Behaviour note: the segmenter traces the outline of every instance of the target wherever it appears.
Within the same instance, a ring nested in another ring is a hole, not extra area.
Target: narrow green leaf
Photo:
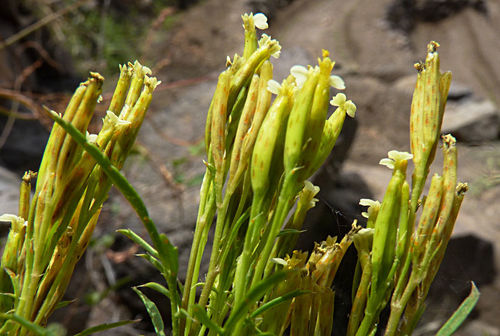
[[[124,235],[135,243],[137,244],[150,254],[156,258],[158,258],[158,252],[148,243],[142,238],[131,230],[129,229],[121,229],[116,231]]]
[[[91,335],[91,334],[103,331],[115,328],[125,325],[139,322],[141,320],[122,320],[124,321],[120,321],[111,323],[106,323],[91,327],[73,336],[84,336]]]
[[[145,254],[136,254],[136,256],[140,257],[146,260],[151,264],[161,273],[162,273],[164,272],[164,268],[162,264],[160,263],[158,259],[147,253],[143,253]]]
[[[236,325],[240,319],[244,318],[250,306],[254,304],[258,300],[270,289],[275,285],[280,282],[286,279],[287,275],[291,273],[288,271],[280,271],[264,279],[259,282],[251,289],[247,295],[237,307],[233,311],[226,322],[224,327],[224,331],[225,335],[231,335],[232,330]]]
[[[282,229],[277,236],[278,237],[289,235],[295,234],[299,234],[305,232],[306,232],[306,230],[288,229]]]
[[[158,336],[165,336],[164,325],[161,315],[155,303],[148,298],[139,290],[135,287],[131,288],[138,294],[145,306],[150,317],[156,332]]]
[[[37,335],[42,336],[57,336],[52,332],[30,321],[29,321],[22,317],[16,314],[8,314],[0,313],[0,319],[8,319],[16,322],[25,328],[29,330]]]
[[[55,310],[68,306],[68,305],[73,303],[77,301],[77,299],[73,299],[71,300],[67,300],[58,302],[55,307],[54,310]]]
[[[304,294],[310,293],[310,291],[306,290],[294,290],[282,296],[276,298],[264,304],[253,312],[250,316],[253,318],[278,305],[282,303]]]
[[[436,336],[449,336],[453,334],[459,327],[464,321],[471,312],[475,306],[479,298],[480,294],[474,282],[471,282],[472,286],[471,291],[469,295],[462,303],[459,307],[445,324],[441,327]]]
[[[166,288],[160,284],[153,282],[148,282],[148,283],[138,286],[139,287],[146,287],[154,290],[160,293],[169,298],[170,298],[170,293],[167,288]]]
[[[222,335],[224,331],[221,327],[211,320],[207,314],[207,312],[200,305],[196,304],[197,305],[194,305],[193,313],[196,318],[200,323],[204,325],[210,329],[216,331],[217,335]]]
[[[160,233],[160,240],[162,245],[163,245],[161,249],[160,250],[160,255],[163,255],[163,258],[160,257],[160,259],[167,260],[169,260],[170,264],[169,266],[172,273],[176,275],[177,275],[178,271],[178,250],[175,246],[171,244],[166,235],[162,233],[161,235]]]

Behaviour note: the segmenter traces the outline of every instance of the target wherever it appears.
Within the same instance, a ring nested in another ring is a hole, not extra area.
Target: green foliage
[[[411,153],[392,151],[380,163],[392,169],[392,175],[382,203],[364,199],[359,203],[368,207],[366,229],[353,222],[351,231],[341,239],[330,237],[316,245],[311,254],[293,250],[307,213],[314,206],[319,189],[307,180],[319,168],[334,146],[346,116],[354,117],[356,105],[339,92],[330,101],[330,85],[340,90],[346,86],[341,78],[331,74],[334,64],[325,50],[316,67],[293,66],[290,75],[280,84],[274,81],[270,56],[279,57],[280,44],[265,34],[258,40],[255,27],[266,28],[265,16],[244,14],[245,44],[243,55],[227,60],[227,69],[221,73],[207,117],[205,140],[206,158],[196,227],[184,285],[178,281],[179,262],[177,249],[156,227],[138,193],[119,171],[131,149],[157,83],[156,79],[147,77],[150,70],[138,64],[121,67],[121,74],[101,132],[94,136],[84,134],[101,91],[102,77],[95,73],[75,93],[63,117],[47,108],[48,115],[56,122],[39,171],[35,195],[30,203],[30,181],[35,175],[29,171],[22,180],[19,214],[0,217],[12,223],[2,259],[0,278],[0,333],[11,335],[56,335],[60,332],[43,326],[54,309],[64,304],[60,302],[75,265],[87,246],[103,202],[112,183],[124,195],[146,228],[151,244],[128,228],[119,231],[145,250],[139,256],[152,264],[164,277],[165,285],[152,282],[142,285],[168,297],[171,310],[171,326],[166,326],[155,303],[137,288],[133,288],[144,304],[158,335],[164,335],[171,329],[172,335],[284,335],[330,335],[333,328],[334,291],[333,282],[342,259],[352,242],[358,251],[359,264],[353,279],[353,308],[346,320],[349,335],[364,336],[377,333],[380,312],[389,305],[390,315],[384,335],[408,335],[412,333],[425,307],[425,298],[442,260],[467,187],[457,181],[457,156],[454,138],[450,134],[443,137],[443,176],[433,175],[427,195],[422,195],[437,148],[451,74],[439,72],[438,43],[430,42],[425,63],[417,64],[418,78],[412,104],[410,128]],[[449,335],[466,319],[480,295],[474,285],[471,294],[438,334]],[[200,283],[200,269],[212,224],[215,228],[208,272]],[[81,336],[133,322],[125,321],[93,327],[82,332]],[[185,157],[172,161],[179,181]],[[414,159],[411,185],[407,180],[408,161]],[[328,103],[337,108],[327,119]],[[196,146],[191,149],[195,154],[201,149]]]

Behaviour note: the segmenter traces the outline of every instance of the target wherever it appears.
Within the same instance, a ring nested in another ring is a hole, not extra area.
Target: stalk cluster
[[[72,138],[61,125],[54,123],[38,173],[28,172],[23,177],[20,190],[19,210],[17,215],[1,215],[1,221],[10,221],[12,227],[7,240],[1,262],[0,279],[0,312],[7,314],[0,319],[0,335],[28,335],[31,331],[18,323],[3,317],[14,316],[19,320],[45,326],[48,317],[58,306],[68,285],[76,263],[80,259],[89,243],[99,215],[112,183],[97,161]],[[150,70],[137,62],[120,67],[121,73],[99,135],[87,134],[86,142],[107,157],[113,166],[121,168],[130,151],[152,98],[152,93],[158,83],[155,77],[148,77]],[[71,99],[62,118],[52,111],[48,111],[51,116],[85,134],[101,94],[104,77],[92,72],[89,79],[78,87]],[[31,185],[37,179],[34,193],[31,197]]]

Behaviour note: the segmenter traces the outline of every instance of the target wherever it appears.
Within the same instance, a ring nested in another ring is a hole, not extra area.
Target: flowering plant
[[[356,105],[341,92],[330,98],[330,86],[340,91],[346,87],[341,77],[330,74],[335,64],[325,49],[316,66],[294,66],[281,84],[274,80],[270,57],[279,57],[281,45],[265,33],[258,40],[256,29],[268,28],[264,14],[244,14],[245,41],[243,55],[227,59],[227,67],[220,75],[208,113],[205,132],[206,170],[201,187],[198,215],[185,282],[179,283],[177,249],[156,228],[139,196],[119,171],[138,131],[157,81],[146,76],[147,68],[140,66],[124,67],[101,132],[97,136],[83,135],[100,91],[101,77],[95,74],[75,94],[63,118],[50,111],[56,122],[39,172],[35,197],[28,208],[30,172],[23,181],[19,215],[1,217],[13,223],[2,261],[0,305],[2,309],[0,332],[12,335],[37,333],[61,298],[75,264],[85,248],[110,185],[114,182],[137,212],[149,233],[151,244],[128,229],[120,231],[144,249],[142,256],[161,272],[167,284],[151,283],[143,285],[163,294],[170,299],[171,325],[166,326],[155,304],[138,289],[134,288],[146,306],[158,335],[165,335],[168,329],[174,335],[330,335],[333,328],[334,280],[342,258],[353,242],[358,254],[358,265],[353,278],[352,311],[346,318],[347,335],[373,335],[381,328],[380,313],[389,304],[390,316],[385,328],[385,335],[410,335],[424,310],[424,301],[444,255],[467,185],[457,182],[455,140],[450,134],[443,137],[443,176],[433,175],[428,195],[421,198],[438,143],[451,74],[439,72],[438,43],[430,42],[425,63],[417,64],[418,78],[413,98],[410,129],[411,153],[392,151],[380,163],[393,170],[383,202],[361,199],[360,204],[369,208],[363,214],[368,220],[365,228],[353,222],[351,231],[341,239],[329,236],[310,253],[293,250],[308,210],[315,206],[319,189],[308,180],[324,162],[334,146],[346,117],[355,117]],[[477,289],[438,334],[451,335],[477,301]],[[210,230],[214,224],[215,228],[207,275],[200,283],[200,272]],[[409,159],[414,162],[411,186],[406,180]],[[328,104],[337,107],[328,117]]]

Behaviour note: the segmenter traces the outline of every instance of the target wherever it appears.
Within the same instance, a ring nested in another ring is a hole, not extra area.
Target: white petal
[[[413,155],[407,152],[402,152],[394,150],[393,150],[388,153],[388,157],[394,160],[395,161],[400,161],[409,160],[413,158]]]
[[[341,90],[345,89],[345,84],[343,79],[339,76],[335,75],[331,75],[329,79],[329,85],[337,89]]]
[[[268,81],[267,86],[267,90],[272,93],[278,95],[281,89],[281,85],[276,81],[272,79]]]
[[[303,66],[299,65],[295,65],[291,67],[290,72],[295,78],[297,86],[298,87],[302,87],[307,78],[308,70]]]
[[[254,20],[255,26],[256,27],[263,30],[268,28],[267,17],[262,13],[258,13],[253,16]]]
[[[271,56],[276,59],[278,59],[280,57],[281,51],[282,50],[277,50],[279,51],[274,52]]]
[[[0,222],[11,222],[15,221],[22,220],[22,218],[12,214],[2,214],[0,217]]]
[[[383,158],[385,159],[381,159],[379,163],[380,165],[384,165],[391,169],[394,169],[394,160],[387,158]]]
[[[331,99],[330,104],[334,106],[339,106],[339,107],[343,105],[346,101],[346,95],[342,93],[338,93],[336,96]]]
[[[346,111],[347,115],[348,115],[352,118],[354,118],[355,117],[356,107],[354,103],[350,100],[346,102],[344,106],[345,106]]]
[[[88,131],[86,134],[86,138],[87,142],[94,144],[96,143],[97,139],[97,134],[90,134]]]
[[[287,266],[288,263],[283,259],[281,258],[272,258],[271,261],[277,264],[279,264],[283,266]]]
[[[267,44],[271,41],[271,37],[270,36],[266,34],[262,34],[261,38],[258,41],[258,46],[261,47],[262,47]]]
[[[108,110],[106,113],[107,118],[109,118],[110,122],[113,122],[111,123],[116,124],[118,121],[118,116],[114,113],[113,112]]]
[[[363,198],[364,199],[360,199],[359,204],[359,205],[366,206],[370,206],[379,205],[381,204],[377,201],[371,199],[367,199]]]
[[[369,216],[368,212],[363,212],[362,211],[361,216],[365,218],[369,218]]]

